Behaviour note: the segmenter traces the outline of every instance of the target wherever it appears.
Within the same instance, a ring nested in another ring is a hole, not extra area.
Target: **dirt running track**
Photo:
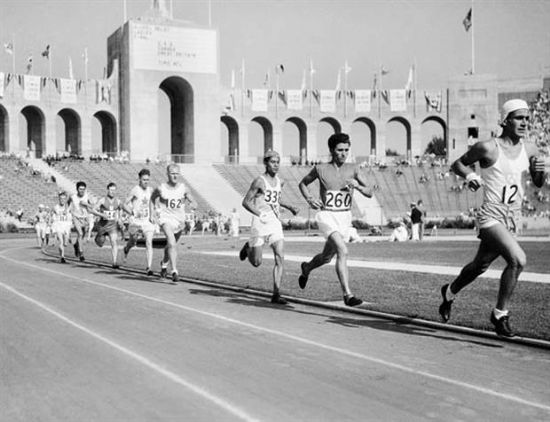
[[[550,420],[550,355],[549,351],[383,320],[295,304],[285,307],[273,306],[264,299],[227,290],[184,283],[173,285],[126,273],[75,263],[63,265],[44,255],[34,246],[34,239],[5,241],[0,242],[0,421],[221,421],[244,420],[277,421],[377,421],[457,420],[486,421]]]

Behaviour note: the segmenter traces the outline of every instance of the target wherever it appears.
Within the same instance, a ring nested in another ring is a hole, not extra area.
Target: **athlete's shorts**
[[[47,224],[45,223],[40,223],[40,222],[35,224],[35,230],[38,235],[38,236],[43,237],[47,234]]]
[[[97,227],[97,233],[95,239],[95,243],[100,247],[104,246],[106,236],[110,236],[114,234],[118,234],[121,230],[120,225],[119,227],[118,221],[114,220],[108,220],[106,221],[100,220]]]
[[[284,239],[282,225],[279,219],[274,214],[270,214],[273,216],[268,217],[265,222],[260,221],[260,218],[256,216],[252,216],[250,235],[248,243],[250,247],[256,247],[263,246],[266,242],[269,246],[276,242]]]
[[[176,234],[184,230],[185,226],[185,220],[180,220],[174,217],[170,216],[161,216],[159,219],[159,225],[162,227],[166,226],[170,228],[172,232],[172,233]]]
[[[141,233],[141,234],[145,235],[149,233],[153,234],[157,231],[156,226],[147,219],[142,220],[140,219],[135,219],[129,222],[128,229],[128,233],[132,236],[136,236]]]
[[[352,226],[352,215],[351,211],[326,211],[322,210],[317,213],[315,219],[318,225],[319,230],[327,240],[334,232],[340,233],[343,239],[347,242],[350,237],[350,229]]]
[[[71,223],[66,221],[56,221],[58,222],[53,222],[51,228],[53,233],[56,234],[63,236],[64,235],[68,236],[70,235],[71,227]]]
[[[502,224],[512,233],[517,233],[520,227],[521,219],[521,208],[511,208],[503,204],[484,203],[477,212],[476,216],[478,223],[478,229],[483,229],[488,228],[497,224]]]
[[[73,225],[77,231],[85,232],[85,231],[89,229],[89,217],[87,216],[83,216],[81,217],[77,216],[73,216],[72,221],[73,219]]]

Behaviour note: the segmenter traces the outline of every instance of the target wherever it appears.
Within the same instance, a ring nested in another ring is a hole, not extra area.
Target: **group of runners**
[[[455,280],[441,287],[442,302],[438,310],[444,323],[450,319],[452,306],[459,292],[483,273],[499,255],[508,263],[502,274],[497,301],[490,318],[498,335],[509,337],[515,336],[509,324],[508,305],[519,276],[526,262],[525,254],[514,235],[518,227],[524,190],[522,174],[528,171],[535,185],[541,187],[546,177],[543,158],[538,158],[536,146],[524,144],[522,139],[527,133],[529,110],[526,101],[515,99],[503,104],[501,120],[502,133],[499,137],[476,143],[452,165],[454,172],[465,179],[470,189],[475,191],[483,186],[483,203],[477,214],[480,244],[474,260],[466,265]],[[111,182],[107,188],[107,195],[94,205],[88,200],[85,182],[77,182],[77,193],[69,198],[65,192],[59,193],[59,202],[52,211],[52,229],[58,239],[62,263],[72,223],[77,234],[74,253],[84,261],[83,241],[90,229],[89,214],[99,217],[96,243],[101,247],[108,237],[111,243],[113,267],[118,269],[117,256],[122,211],[130,214],[129,239],[122,250],[126,257],[140,234],[145,238],[147,254],[147,274],[152,276],[152,239],[157,225],[167,238],[159,274],[165,278],[170,263],[172,282],[178,282],[177,255],[177,244],[185,225],[185,205],[196,207],[196,203],[184,185],[178,179],[181,170],[177,164],[170,164],[167,169],[167,181],[154,189],[149,187],[150,173],[144,168],[139,174],[139,183],[124,202],[116,199],[116,185]],[[309,261],[300,263],[299,288],[305,289],[314,270],[330,262],[335,257],[336,274],[342,291],[344,304],[351,307],[361,305],[363,301],[353,294],[350,287],[347,261],[348,251],[347,244],[352,228],[352,207],[354,191],[371,198],[373,191],[359,166],[347,162],[351,143],[349,135],[337,132],[328,138],[328,147],[331,157],[330,162],[315,165],[300,181],[299,188],[308,206],[317,211],[315,218],[320,231],[325,238],[323,249]],[[262,264],[263,245],[268,243],[274,255],[272,303],[283,305],[287,303],[280,293],[284,267],[284,238],[280,216],[282,206],[297,215],[299,209],[283,201],[282,191],[284,183],[279,177],[280,155],[271,149],[264,154],[265,172],[254,179],[242,202],[243,207],[252,214],[250,237],[240,250],[239,257],[241,261],[248,260],[255,267]],[[319,193],[311,193],[309,186],[315,181],[319,181]],[[480,167],[480,176],[472,169],[476,163]]]

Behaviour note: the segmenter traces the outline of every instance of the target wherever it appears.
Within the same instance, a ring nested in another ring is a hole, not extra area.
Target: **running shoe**
[[[445,324],[450,319],[453,300],[447,300],[446,295],[447,289],[450,289],[450,284],[446,284],[441,287],[441,293],[443,301],[442,302],[439,308],[439,313],[442,319]]]
[[[271,298],[271,303],[280,305],[284,305],[288,304],[287,300],[283,298],[278,294],[273,294],[273,295]]]
[[[147,276],[153,276],[154,274],[154,272],[149,268],[147,268],[146,271]]]
[[[241,249],[239,253],[239,258],[242,262],[243,261],[247,258],[248,254],[248,242],[246,242]]]
[[[114,269],[118,269],[121,267],[117,264],[113,264],[112,267]]]
[[[82,262],[86,261],[85,260],[85,258],[83,254],[81,253],[80,252],[79,260]]]
[[[301,265],[301,274],[298,279],[299,285],[299,286],[301,289],[305,289],[306,285],[307,285],[308,279],[309,274],[306,275],[305,268],[306,262],[302,262]]]
[[[177,272],[173,271],[175,272],[172,272],[172,281],[173,283],[177,283],[179,281],[179,277]]]
[[[66,262],[65,258],[63,257],[60,258],[60,263],[65,264]]]
[[[355,306],[361,305],[363,302],[362,300],[352,295],[350,296],[344,296],[344,302],[346,306],[354,307]]]
[[[167,276],[167,267],[163,267],[163,261],[161,261],[160,266],[161,266],[160,275],[161,278],[166,278]]]
[[[498,319],[495,317],[494,312],[491,312],[490,322],[494,325],[496,334],[500,336],[510,338],[515,336],[515,334],[512,330],[509,324],[509,317],[510,316],[506,315]]]
[[[75,257],[79,257],[80,253],[79,251],[79,247],[78,243],[76,243],[73,245]]]
[[[123,262],[126,262],[128,257],[129,249],[128,251],[127,246],[124,246],[123,251]]]

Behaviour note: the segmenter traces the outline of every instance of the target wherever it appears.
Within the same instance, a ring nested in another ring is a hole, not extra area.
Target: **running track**
[[[482,420],[487,421],[550,420],[548,384],[550,377],[550,354],[545,350],[374,318],[295,304],[282,308],[270,305],[265,299],[219,288],[182,283],[176,286],[136,275],[75,263],[60,265],[34,247],[34,239],[0,241],[0,421],[218,421],[247,420],[280,421]]]

